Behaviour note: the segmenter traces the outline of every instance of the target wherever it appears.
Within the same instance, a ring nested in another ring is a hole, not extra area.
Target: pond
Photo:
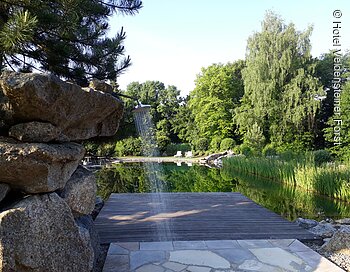
[[[266,208],[275,212],[287,219],[292,221],[299,217],[321,220],[327,218],[339,219],[340,218],[350,217],[350,203],[340,201],[316,195],[293,187],[251,176],[247,176],[237,173],[233,173],[228,171],[224,168],[217,169],[199,165],[188,166],[185,164],[178,166],[173,163],[163,163],[157,169],[163,169],[156,174],[166,192],[239,192]],[[98,193],[102,198],[107,199],[111,193],[145,193],[151,191],[151,183],[146,172],[147,167],[140,163],[118,164],[100,169],[97,173]]]

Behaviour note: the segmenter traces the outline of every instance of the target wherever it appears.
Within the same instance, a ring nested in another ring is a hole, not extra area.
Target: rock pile
[[[338,265],[343,268],[347,271],[350,271],[350,218],[346,218],[337,220],[327,219],[319,222],[315,220],[299,218],[295,221],[298,225],[306,229],[316,235],[322,238],[323,242],[319,245],[312,245],[314,249],[324,256],[328,258]]]
[[[97,90],[98,86],[108,89],[101,83],[92,85],[96,88],[82,88],[74,84],[64,82],[54,76],[39,74],[28,74],[5,72],[0,77],[0,224],[0,271],[50,271],[54,272],[71,271],[93,271],[98,254],[98,242],[90,213],[94,210],[96,194],[96,183],[94,175],[79,165],[86,151],[77,141],[99,136],[110,136],[116,133],[123,110],[122,103],[109,93]]]

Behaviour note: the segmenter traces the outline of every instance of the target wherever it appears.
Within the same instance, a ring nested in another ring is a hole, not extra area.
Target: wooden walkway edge
[[[95,224],[100,237],[101,243],[124,242],[135,242],[174,240],[182,241],[189,240],[230,240],[253,239],[288,239],[311,240],[320,239],[309,232],[293,223],[266,209],[239,193],[164,193],[158,194],[149,193],[145,194],[112,194],[95,220]]]

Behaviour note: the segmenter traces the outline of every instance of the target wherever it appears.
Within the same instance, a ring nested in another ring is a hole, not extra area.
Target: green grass
[[[315,166],[314,159],[311,153],[306,154],[287,158],[279,157],[270,158],[262,157],[250,157],[238,156],[226,159],[224,162],[224,168],[230,170],[260,177],[263,179],[267,179],[276,181],[290,185],[299,187],[318,194],[346,201],[350,201],[350,169],[348,164],[342,165],[336,163],[330,164],[324,164],[320,166]]]

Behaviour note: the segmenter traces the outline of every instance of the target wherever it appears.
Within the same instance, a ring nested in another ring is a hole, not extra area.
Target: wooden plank
[[[95,224],[100,236],[101,242],[105,243],[129,241],[189,240],[254,239],[288,239],[311,240],[319,238],[299,227],[295,224],[284,219],[280,216],[262,207],[239,193],[193,193],[129,194],[112,194],[96,219]]]

